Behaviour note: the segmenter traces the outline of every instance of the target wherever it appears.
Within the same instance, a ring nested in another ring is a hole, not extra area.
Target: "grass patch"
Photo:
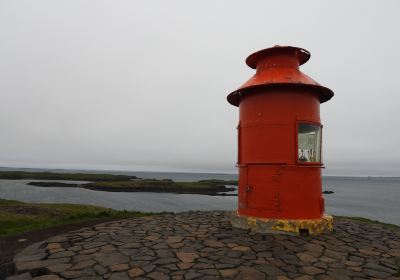
[[[73,173],[66,173],[44,172],[37,172],[15,171],[0,171],[0,179],[10,179],[14,180],[27,179],[50,180],[63,180],[86,181],[125,181],[138,178],[135,176],[119,175],[105,174],[95,174]]]
[[[382,222],[377,220],[373,220],[366,218],[361,217],[343,216],[335,216],[335,218],[352,219],[350,220],[360,221],[366,223],[373,224],[377,224],[393,228],[398,229],[400,229],[400,226],[388,223]]]
[[[130,211],[119,211],[97,206],[74,204],[58,204],[36,203],[27,203],[11,200],[0,199],[0,237],[9,236],[37,229],[41,229],[53,226],[83,221],[106,218],[120,218],[137,217],[151,215],[150,213],[146,213]]]

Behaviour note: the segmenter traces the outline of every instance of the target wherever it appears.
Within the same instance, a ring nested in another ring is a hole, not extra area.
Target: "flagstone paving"
[[[266,279],[342,279],[399,279],[400,251],[400,229],[374,224],[340,218],[335,220],[335,232],[315,237],[279,235],[251,233],[231,227],[227,212],[219,211],[189,212],[128,219],[100,224],[90,228],[85,228],[50,238],[45,241],[31,245],[15,257],[14,262],[16,275],[8,278],[10,280],[107,279],[151,279],[155,280],[172,279],[247,279],[251,280]]]

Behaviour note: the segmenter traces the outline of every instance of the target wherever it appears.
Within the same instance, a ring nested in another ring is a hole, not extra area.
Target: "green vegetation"
[[[198,182],[205,183],[210,183],[226,185],[233,185],[237,186],[238,185],[238,181],[236,180],[226,180],[214,179],[210,179],[208,180],[201,180]]]
[[[360,217],[344,216],[335,216],[335,218],[343,219],[347,219],[364,222],[364,223],[377,224],[382,225],[396,229],[400,229],[400,226],[392,224],[381,222],[376,220],[372,220],[367,218]]]
[[[140,180],[121,181],[109,182],[96,182],[82,185],[82,187],[89,189],[95,190],[110,191],[133,192],[166,192],[181,193],[204,194],[214,194],[220,192],[225,192],[234,190],[234,188],[225,187],[225,184],[221,183],[207,182],[202,181],[196,182],[175,182],[169,179],[160,180],[150,179],[144,179]]]
[[[53,180],[63,180],[86,181],[125,181],[138,178],[135,176],[119,175],[105,174],[95,174],[73,173],[64,173],[42,172],[36,172],[14,171],[0,171],[0,179],[10,179],[14,180],[25,179]]]
[[[59,182],[29,182],[30,185],[45,187],[79,187],[94,190],[116,192],[165,192],[180,193],[203,194],[213,195],[234,190],[235,189],[225,185],[236,185],[239,183],[235,180],[219,180],[217,179],[203,180],[196,182],[175,182],[169,179],[164,179],[160,180],[154,179],[140,179],[135,176],[104,174],[65,173],[41,172],[9,171],[0,171],[0,179],[11,179],[15,180],[22,179],[47,180],[57,180],[88,181],[90,183],[82,184]]]
[[[17,201],[0,199],[0,236],[7,236],[29,231],[36,229],[40,229],[58,225],[104,218],[122,218],[143,216],[152,214],[139,212],[125,211],[118,211],[101,207],[88,205],[70,204],[57,204],[35,203],[25,203]]]
[[[45,187],[79,187],[82,185],[78,184],[69,183],[57,182],[29,182],[28,185],[38,186]]]
[[[45,187],[79,187],[94,190],[116,192],[161,192],[201,194],[205,194],[214,195],[218,193],[232,191],[235,189],[231,187],[226,187],[226,185],[237,185],[237,181],[211,180],[204,180],[196,182],[175,182],[169,179],[164,179],[160,180],[154,179],[130,179],[132,180],[118,181],[100,181],[83,184],[76,184],[57,182],[31,182],[27,184],[31,185]]]

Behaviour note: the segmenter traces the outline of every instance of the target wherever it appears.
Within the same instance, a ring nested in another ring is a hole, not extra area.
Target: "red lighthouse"
[[[322,127],[320,119],[320,104],[331,99],[334,94],[331,90],[319,84],[301,72],[298,67],[310,59],[310,53],[304,49],[287,46],[276,46],[251,54],[246,60],[247,65],[256,70],[256,74],[237,90],[229,94],[227,99],[230,104],[239,107],[238,143],[239,192],[238,211],[230,218],[233,226],[264,232],[280,231],[301,234],[315,234],[332,229],[333,220],[331,216],[324,215],[324,201],[321,188],[322,148]]]

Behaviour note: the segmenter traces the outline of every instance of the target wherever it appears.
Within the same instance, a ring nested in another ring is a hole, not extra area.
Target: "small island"
[[[135,176],[104,174],[65,173],[39,172],[11,171],[0,171],[0,179],[9,179],[16,180],[20,179],[49,180],[78,181],[83,181],[83,183],[70,182],[44,181],[37,181],[29,182],[28,185],[44,187],[67,187],[82,188],[99,191],[118,192],[148,192],[167,193],[190,194],[217,195],[229,196],[236,195],[227,193],[236,190],[231,186],[235,186],[239,183],[234,180],[220,180],[214,179],[191,182],[176,182],[170,179],[142,179]]]

